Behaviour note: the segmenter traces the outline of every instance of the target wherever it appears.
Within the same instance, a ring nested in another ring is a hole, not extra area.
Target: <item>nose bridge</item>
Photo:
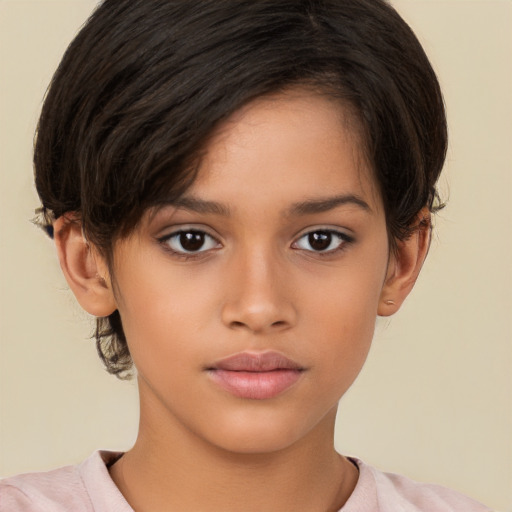
[[[281,258],[277,251],[266,245],[253,243],[238,250],[231,263],[229,288],[223,310],[223,320],[230,327],[245,328],[254,332],[262,332],[268,330],[284,329],[292,325],[295,318],[295,313],[291,298],[286,294],[286,288],[283,284],[284,270]]]

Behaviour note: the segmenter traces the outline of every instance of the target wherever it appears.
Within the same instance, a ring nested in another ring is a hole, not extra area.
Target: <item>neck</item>
[[[170,426],[169,422],[152,421],[151,412],[141,410],[141,423],[136,443],[111,469],[112,478],[134,510],[138,512],[156,512],[172,510],[188,511],[207,510],[227,512],[243,510],[247,512],[269,510],[276,512],[286,511],[329,512],[339,510],[353,491],[357,480],[357,470],[353,464],[336,453],[333,445],[335,410],[331,411],[306,437],[286,448],[268,453],[236,453],[222,449],[200,438],[184,427]]]

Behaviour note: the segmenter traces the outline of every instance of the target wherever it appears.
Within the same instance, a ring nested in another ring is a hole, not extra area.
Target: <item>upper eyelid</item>
[[[219,245],[222,246],[222,244],[217,237],[210,234],[203,229],[187,228],[179,228],[165,234],[156,238],[158,243],[166,247],[166,250],[172,253],[177,257],[181,259],[190,260],[200,258],[210,253],[210,251],[217,249]],[[191,251],[183,250],[175,249],[171,247],[171,240],[183,233],[189,233],[191,232],[200,233],[207,236],[214,242],[217,247],[211,247],[204,250]]]
[[[222,243],[222,237],[214,229],[204,225],[196,225],[192,223],[190,224],[178,224],[174,226],[169,226],[160,231],[164,234],[156,236],[158,240],[165,240],[184,232],[198,232],[203,233],[217,241],[218,243]],[[355,238],[350,229],[336,226],[322,225],[318,225],[314,226],[309,226],[301,230],[292,237],[292,244],[301,238],[309,234],[320,231],[332,233],[351,240]]]
[[[176,226],[173,230],[163,230],[163,234],[156,236],[155,239],[158,243],[170,247],[170,241],[182,233],[197,232],[202,233],[214,241],[218,250],[219,246],[223,246],[223,242],[216,236],[210,233],[205,229],[188,226]],[[215,248],[211,248],[203,251],[184,252],[172,250],[174,253],[189,257],[193,257],[198,256],[203,253],[206,253]]]
[[[304,231],[299,235],[295,237],[291,245],[292,248],[296,250],[301,250],[301,247],[293,247],[297,246],[300,240],[309,235],[316,232],[323,232],[330,233],[336,236],[340,239],[340,248],[344,247],[348,244],[352,244],[355,240],[354,236],[345,232],[345,231],[340,228],[334,228],[315,228]],[[331,254],[335,252],[340,249],[336,249],[323,252],[319,251],[317,253],[318,255],[325,254],[323,255]]]
[[[332,226],[325,226],[319,225],[321,226],[312,226],[301,230],[295,235],[294,240],[298,240],[304,236],[312,233],[319,232],[319,231],[332,233],[341,235],[341,236],[353,239],[354,235],[351,234],[351,230],[347,228],[336,227]]]
[[[162,235],[158,235],[158,239],[164,239],[169,238],[176,235],[180,233],[192,232],[196,232],[203,233],[219,241],[220,236],[211,232],[215,230],[203,225],[185,224],[179,224],[174,226],[169,226],[161,230]]]

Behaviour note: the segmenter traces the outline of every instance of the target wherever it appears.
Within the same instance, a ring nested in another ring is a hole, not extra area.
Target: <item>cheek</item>
[[[377,246],[374,251],[354,251],[346,265],[342,265],[334,271],[328,268],[325,275],[314,275],[300,294],[307,300],[304,309],[306,315],[319,324],[318,327],[324,330],[346,334],[359,332],[363,333],[372,332],[377,314],[378,306],[387,268],[387,255],[385,251]]]
[[[313,346],[319,360],[323,361],[325,372],[323,378],[326,386],[332,385],[338,391],[344,392],[357,376],[365,361],[373,339],[380,296],[387,266],[387,256],[385,251],[381,250],[380,257],[371,256],[358,258],[358,264],[349,266],[324,281],[324,287],[311,294],[304,308],[308,313],[304,320],[309,324],[308,330],[316,336]]]
[[[186,286],[186,276],[180,281],[174,276],[169,275],[169,266],[158,260],[140,262],[126,258],[116,274],[118,305],[124,330],[134,362],[140,368],[139,360],[148,361],[152,359],[155,365],[164,360],[171,348],[171,340],[178,343],[182,334],[198,327],[194,320],[201,316],[197,291]],[[175,355],[179,355],[183,351],[174,349]]]
[[[184,267],[173,265],[166,256],[157,252],[156,255],[142,257],[133,256],[124,258],[116,273],[119,299],[118,306],[126,328],[135,332],[149,329],[151,331],[168,330],[177,328],[191,318],[197,319],[198,315],[193,313],[201,306],[202,291],[208,287],[199,288],[195,280],[196,276],[194,272]]]

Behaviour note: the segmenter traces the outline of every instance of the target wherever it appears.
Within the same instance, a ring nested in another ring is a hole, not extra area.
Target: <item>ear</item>
[[[84,237],[80,221],[72,214],[65,214],[57,219],[54,223],[54,237],[61,268],[70,287],[82,308],[96,317],[106,317],[115,311],[117,307],[112,287],[109,271],[105,261]]]
[[[398,311],[405,299],[413,288],[427,254],[430,245],[431,225],[431,218],[428,208],[423,208],[417,216],[418,221],[411,236],[403,241],[398,241],[396,251],[390,255],[386,278],[382,290],[378,308],[378,316],[389,316]]]

